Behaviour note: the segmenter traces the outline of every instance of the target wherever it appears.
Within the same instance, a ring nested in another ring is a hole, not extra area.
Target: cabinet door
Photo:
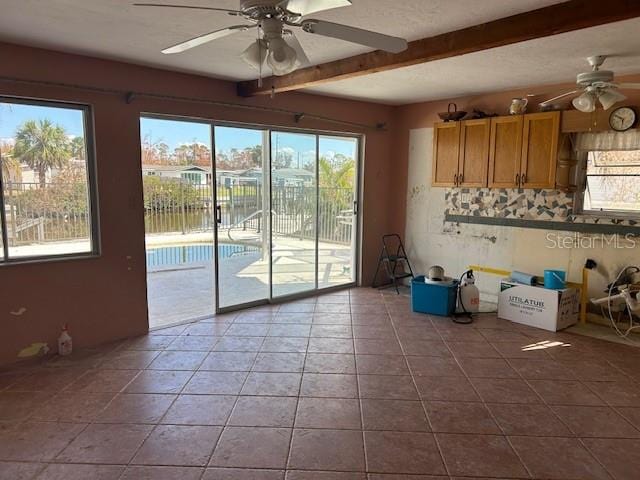
[[[543,113],[528,114],[524,116],[521,173],[523,188],[555,188],[556,169],[558,150],[558,142],[560,123],[560,112],[541,112]]]
[[[512,116],[494,117],[491,121],[489,160],[488,185],[491,188],[510,188],[517,187],[516,176],[520,174],[521,156],[522,149],[523,115]]]
[[[461,122],[460,145],[459,180],[459,185],[467,187],[487,187],[487,174],[489,158],[490,134],[490,119],[486,119],[469,120]]]
[[[446,122],[434,124],[434,138],[433,140],[434,146],[432,176],[432,186],[455,186],[458,173],[459,150],[460,138],[460,122]]]

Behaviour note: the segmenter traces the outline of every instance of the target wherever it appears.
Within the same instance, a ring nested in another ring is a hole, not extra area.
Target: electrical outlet
[[[469,193],[461,193],[460,198],[461,202],[464,203],[469,203],[471,199],[471,194]]]

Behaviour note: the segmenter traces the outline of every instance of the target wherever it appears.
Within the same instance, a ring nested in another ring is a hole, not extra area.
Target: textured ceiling
[[[134,0],[2,0],[0,10],[0,40],[89,55],[234,80],[256,78],[256,73],[237,56],[253,40],[255,33],[247,32],[224,38],[182,54],[162,55],[160,49],[197,35],[238,23],[238,19],[221,13],[186,10],[131,7]],[[607,65],[624,73],[639,72],[640,23],[634,20],[422,65],[329,84],[309,90],[315,93],[363,99],[392,104],[400,104],[536,84],[571,80],[584,66],[582,57],[592,54],[614,53],[627,55],[610,60]],[[557,3],[561,0],[353,0],[354,6],[319,13],[315,17],[399,36],[414,40]],[[366,52],[365,48],[349,43],[300,32],[298,36],[312,63],[317,64]],[[171,3],[237,8],[240,0],[165,0]]]

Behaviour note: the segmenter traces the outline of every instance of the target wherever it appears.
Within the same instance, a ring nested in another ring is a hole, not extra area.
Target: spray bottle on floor
[[[72,339],[68,332],[68,328],[67,324],[63,324],[62,331],[58,339],[58,354],[62,356],[70,355],[72,352]]]

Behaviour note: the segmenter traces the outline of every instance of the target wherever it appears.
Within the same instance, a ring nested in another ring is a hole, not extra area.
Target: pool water
[[[213,262],[214,258],[214,246],[211,244],[194,244],[192,245],[187,245],[167,247],[163,247],[148,249],[146,253],[146,261],[147,269],[153,269],[158,267],[173,266],[195,263],[204,263]],[[230,257],[241,254],[258,252],[260,249],[257,247],[235,244],[221,244],[218,245],[218,257],[221,259]]]

